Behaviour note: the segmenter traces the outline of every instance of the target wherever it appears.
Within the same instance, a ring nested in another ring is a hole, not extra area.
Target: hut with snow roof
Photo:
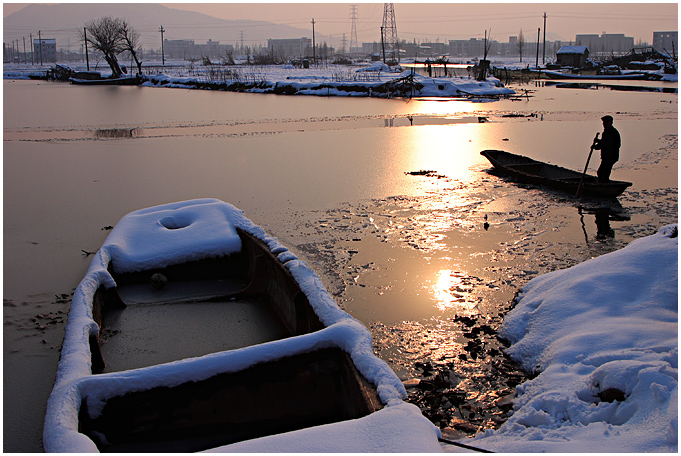
[[[586,63],[589,56],[589,50],[587,46],[561,46],[560,50],[557,53],[557,63],[564,67],[572,67],[579,68],[585,66]]]

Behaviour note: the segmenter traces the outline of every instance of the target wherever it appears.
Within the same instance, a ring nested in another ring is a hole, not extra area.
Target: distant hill
[[[270,22],[246,20],[226,20],[195,12],[170,8],[159,4],[147,3],[66,3],[64,4],[32,4],[4,18],[3,27],[4,31],[3,42],[8,42],[17,39],[21,42],[24,36],[27,42],[31,33],[36,39],[39,30],[43,38],[55,38],[59,47],[69,45],[74,47],[78,45],[78,33],[88,21],[105,16],[124,18],[131,24],[140,35],[145,48],[160,48],[161,39],[159,29],[163,26],[165,39],[192,39],[199,43],[203,43],[209,39],[223,43],[235,45],[241,41],[242,33],[244,45],[251,46],[267,43],[268,38],[290,38],[311,37],[311,30],[276,24]],[[327,37],[317,34],[317,42],[322,44]]]

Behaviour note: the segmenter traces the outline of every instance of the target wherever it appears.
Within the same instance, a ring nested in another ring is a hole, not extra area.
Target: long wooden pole
[[[593,151],[599,136],[599,133],[596,133],[596,135],[592,144],[590,150],[586,163],[575,197],[577,198],[581,197],[584,182],[586,173]]]

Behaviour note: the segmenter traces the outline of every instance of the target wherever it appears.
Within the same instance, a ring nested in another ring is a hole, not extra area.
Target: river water
[[[178,89],[126,87],[85,87],[48,82],[5,80],[3,89],[4,317],[4,450],[8,452],[42,452],[41,432],[46,402],[53,382],[71,295],[110,228],[125,214],[144,207],[194,198],[215,197],[233,204],[313,266],[339,304],[373,331],[376,352],[409,384],[425,379],[433,387],[410,389],[410,399],[441,427],[462,435],[498,425],[509,408],[502,399],[523,376],[499,356],[501,345],[493,335],[517,290],[531,278],[620,248],[678,219],[678,102],[677,93],[622,91],[601,87],[575,88],[519,86],[527,98],[489,102],[430,99],[390,100],[264,95]],[[478,153],[484,149],[503,149],[581,171],[603,114],[612,114],[624,142],[611,178],[634,183],[617,201],[576,200],[567,195],[516,184],[487,172],[491,165]],[[677,83],[637,83],[643,86],[675,88]]]

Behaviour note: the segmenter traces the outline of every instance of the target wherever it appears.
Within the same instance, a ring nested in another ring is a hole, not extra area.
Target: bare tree
[[[124,20],[122,20],[122,24],[121,32],[123,40],[123,50],[129,52],[132,56],[137,66],[138,70],[138,74],[142,75],[142,63],[139,59],[137,54],[137,50],[139,47],[139,34]]]
[[[139,39],[139,35],[129,25],[126,20],[107,16],[88,22],[84,28],[88,31],[79,32],[81,40],[86,40],[95,49],[101,52],[112,70],[112,77],[116,78],[121,76],[123,72],[117,58],[119,54],[125,51],[129,51],[135,60],[138,67],[138,70],[141,74],[141,63],[138,58],[137,53]]]
[[[524,36],[521,29],[518,36],[517,40],[517,44],[519,52],[520,62],[522,62],[522,57],[523,49],[525,42]]]

